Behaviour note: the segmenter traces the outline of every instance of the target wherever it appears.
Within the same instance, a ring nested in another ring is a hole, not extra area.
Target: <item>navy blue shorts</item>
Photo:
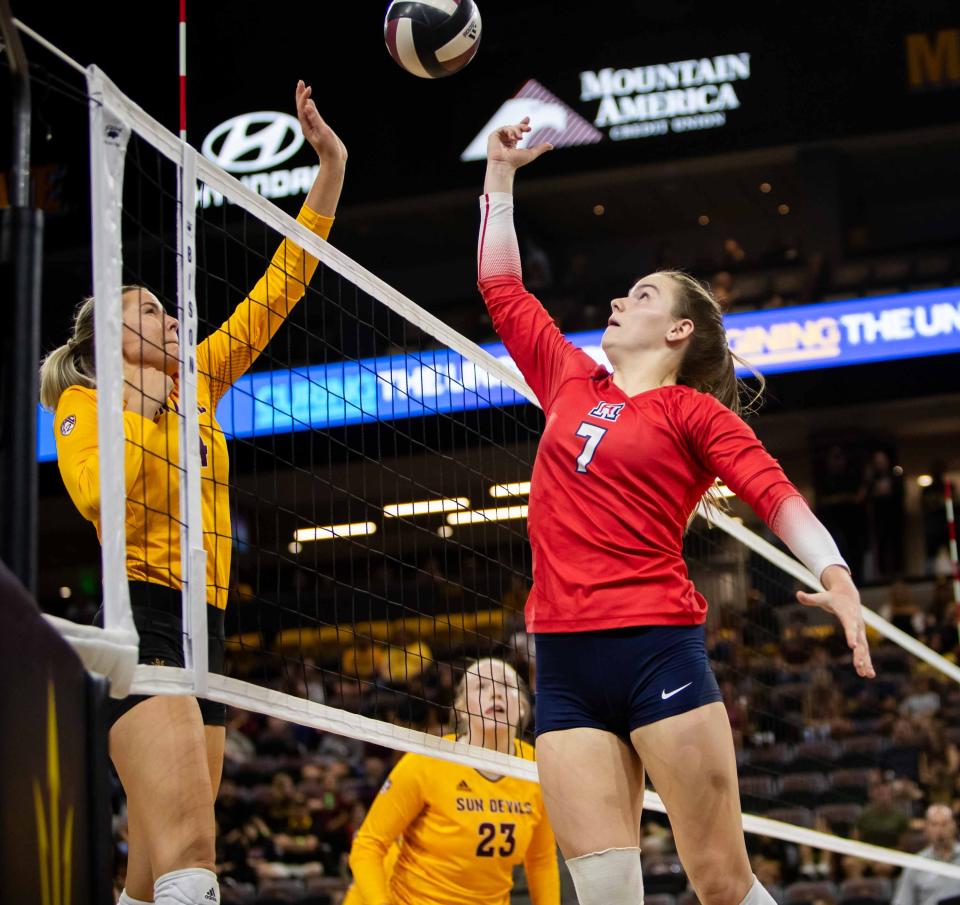
[[[536,735],[555,730],[585,727],[607,730],[627,740],[631,730],[723,699],[706,653],[704,625],[644,626],[570,633],[536,633]]]

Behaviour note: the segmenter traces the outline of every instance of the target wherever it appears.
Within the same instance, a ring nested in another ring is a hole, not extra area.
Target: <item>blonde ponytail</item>
[[[95,389],[96,379],[94,353],[94,299],[90,296],[80,304],[75,313],[72,334],[68,342],[53,350],[43,359],[40,370],[40,401],[45,408],[55,411],[62,393],[73,384]]]

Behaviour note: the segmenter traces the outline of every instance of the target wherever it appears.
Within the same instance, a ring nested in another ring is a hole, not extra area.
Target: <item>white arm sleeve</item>
[[[791,496],[781,504],[770,527],[799,560],[819,581],[824,570],[831,565],[840,565],[849,572],[849,568],[841,556],[836,544],[827,530],[810,509],[802,496]]]
[[[520,254],[513,219],[513,195],[508,193],[492,192],[480,196],[481,221],[478,244],[478,281],[495,276],[510,276],[518,278],[522,277]]]

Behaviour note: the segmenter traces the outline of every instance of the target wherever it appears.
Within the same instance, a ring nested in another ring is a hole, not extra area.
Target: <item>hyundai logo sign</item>
[[[302,146],[304,139],[297,119],[290,115],[278,112],[263,111],[237,115],[215,127],[203,141],[202,150],[203,155],[227,171],[233,173],[249,173],[267,171],[292,157]]]

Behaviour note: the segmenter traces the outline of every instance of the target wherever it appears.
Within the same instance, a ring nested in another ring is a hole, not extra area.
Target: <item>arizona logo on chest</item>
[[[589,412],[589,416],[615,422],[619,417],[626,403],[598,402],[594,408]]]

